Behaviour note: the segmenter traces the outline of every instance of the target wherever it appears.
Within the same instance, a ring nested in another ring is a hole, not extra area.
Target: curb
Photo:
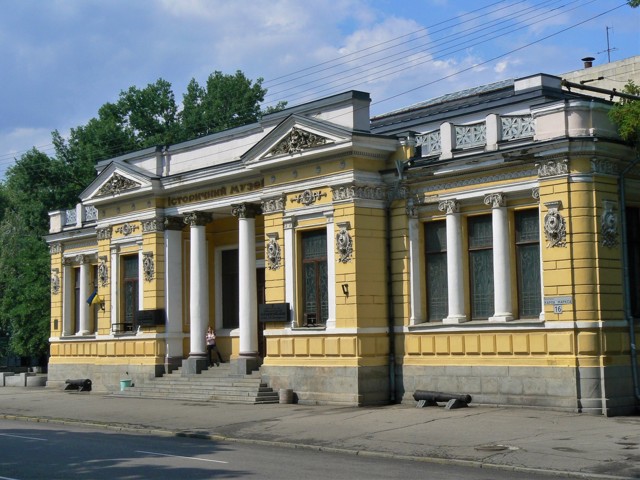
[[[250,439],[238,437],[231,437],[219,434],[202,433],[185,430],[167,430],[129,424],[111,424],[72,419],[53,418],[8,414],[0,414],[0,419],[5,420],[90,427],[120,432],[141,433],[159,436],[189,438],[213,441],[267,446],[283,448],[312,450],[314,451],[358,456],[449,465],[528,473],[542,474],[568,478],[607,480],[637,480],[637,477],[630,477],[536,468],[507,465],[471,460],[437,457],[423,457],[364,450],[355,450],[306,444],[301,444],[288,442]]]

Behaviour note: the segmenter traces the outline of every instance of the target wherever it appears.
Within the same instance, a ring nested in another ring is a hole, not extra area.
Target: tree
[[[629,94],[638,96],[637,100],[621,98],[621,101],[612,108],[609,114],[612,121],[617,125],[620,136],[625,140],[634,143],[638,148],[640,145],[640,86],[636,85],[632,80],[624,87],[624,92]]]

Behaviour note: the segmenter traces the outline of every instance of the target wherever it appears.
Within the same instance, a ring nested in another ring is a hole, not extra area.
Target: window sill
[[[409,332],[419,331],[442,330],[475,330],[501,330],[510,329],[515,327],[519,328],[526,327],[539,327],[545,324],[545,321],[537,318],[529,318],[527,319],[520,319],[504,322],[491,322],[487,320],[474,320],[461,323],[443,323],[442,321],[432,322],[425,322],[413,325],[409,325],[407,328]]]
[[[307,326],[301,325],[303,326],[296,326],[291,328],[292,331],[325,331],[327,326],[323,325],[313,325]]]

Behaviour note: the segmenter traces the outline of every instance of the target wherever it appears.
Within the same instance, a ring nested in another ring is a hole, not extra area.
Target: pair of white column
[[[74,307],[73,294],[75,289],[73,273],[74,269],[70,259],[65,259],[63,266],[63,290],[64,294],[63,307],[63,336],[76,335],[88,335],[91,333],[90,328],[90,306],[86,301],[91,293],[90,284],[90,272],[91,264],[89,258],[84,255],[77,255],[75,261],[80,264],[79,273],[80,277],[79,282],[79,298],[74,300],[79,304],[78,312],[79,318],[76,318],[76,331],[73,331],[73,311]]]
[[[500,193],[485,195],[484,203],[492,206],[493,256],[494,296],[494,315],[488,319],[493,322],[505,322],[513,319],[511,298],[512,292],[510,257],[508,226],[508,219],[505,196]],[[464,289],[462,233],[461,217],[459,211],[459,203],[455,200],[445,200],[440,203],[439,209],[446,212],[448,311],[448,315],[442,322],[453,324],[466,322]]]
[[[250,204],[232,205],[232,213],[239,218],[239,299],[240,355],[247,357],[258,357],[256,263],[255,220],[256,208]],[[191,212],[186,214],[184,220],[190,227],[190,242],[191,246],[190,263],[190,350],[189,357],[199,358],[206,357],[206,333],[209,323],[210,300],[209,295],[209,271],[205,227],[211,220],[211,215],[203,212]]]

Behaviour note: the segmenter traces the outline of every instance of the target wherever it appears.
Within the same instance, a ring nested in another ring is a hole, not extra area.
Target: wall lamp
[[[345,283],[346,284],[342,284],[341,286],[343,294],[347,297],[349,296],[349,285]]]

